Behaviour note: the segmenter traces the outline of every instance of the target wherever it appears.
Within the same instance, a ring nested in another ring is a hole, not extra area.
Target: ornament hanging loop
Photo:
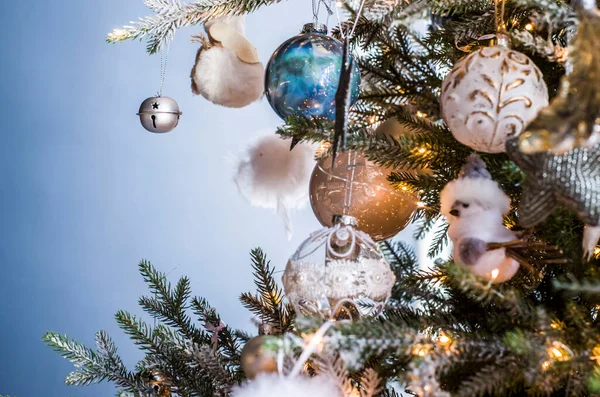
[[[168,57],[170,48],[170,44],[168,42],[165,46],[166,50],[162,46],[161,48],[160,57],[161,55],[160,66],[160,83],[159,90],[157,94],[158,98],[163,96],[163,91],[165,78],[166,74]]]
[[[506,35],[507,31],[506,29],[505,16],[505,6],[506,0],[494,0],[495,25],[495,30],[497,35]]]

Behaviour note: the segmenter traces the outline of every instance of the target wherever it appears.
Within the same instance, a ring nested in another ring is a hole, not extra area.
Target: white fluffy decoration
[[[505,141],[510,137],[520,135],[541,109],[548,105],[548,92],[540,70],[527,56],[500,45],[478,50],[459,61],[443,81],[440,101],[443,117],[454,136],[458,141],[478,151],[492,153],[505,152]]]
[[[250,145],[242,157],[238,160],[234,180],[241,195],[247,199],[253,205],[258,207],[276,209],[284,223],[288,236],[291,236],[292,228],[290,217],[290,210],[301,208],[308,202],[309,183],[311,174],[316,162],[314,158],[317,145],[300,143],[290,152],[291,139],[281,139],[278,135],[269,134],[259,138],[256,142]]]
[[[249,382],[244,385],[233,390],[232,397],[342,397],[339,390],[330,378],[322,377],[316,377],[310,378],[302,376],[292,377],[286,377],[275,374],[263,374],[258,376],[255,380]]]
[[[484,208],[496,211],[502,215],[507,214],[510,210],[510,200],[496,182],[490,179],[478,178],[459,178],[448,183],[443,189],[440,194],[440,201],[441,213],[448,219],[449,224],[453,221],[450,212],[455,201],[471,202],[476,201]]]
[[[234,51],[216,45],[208,49],[200,49],[196,58],[196,62],[192,71],[192,90],[194,94],[199,95],[216,104],[233,108],[240,108],[246,106],[260,98],[264,90],[264,68],[262,63],[250,64],[241,61]]]
[[[226,23],[234,29],[241,34],[245,34],[245,20],[244,16],[223,16],[210,20],[205,23],[205,28],[208,33],[213,23],[219,22]]]
[[[503,216],[510,211],[510,200],[497,183],[493,181],[485,169],[485,165],[478,156],[470,158],[469,162],[462,170],[470,173],[448,183],[440,193],[441,211],[449,224],[448,235],[453,243],[453,257],[456,262],[467,267],[473,274],[490,279],[497,284],[506,281],[515,275],[519,268],[519,263],[507,256],[504,248],[487,250],[487,243],[503,243],[517,239],[515,234],[503,225]]]

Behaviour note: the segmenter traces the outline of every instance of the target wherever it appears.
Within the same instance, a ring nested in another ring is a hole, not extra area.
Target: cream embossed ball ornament
[[[503,45],[496,45],[478,50],[458,62],[446,77],[442,85],[441,104],[443,118],[454,136],[459,142],[481,152],[494,153],[505,152],[505,142],[510,137],[520,135],[528,124],[534,119],[540,110],[548,105],[548,91],[541,72],[528,57]]]

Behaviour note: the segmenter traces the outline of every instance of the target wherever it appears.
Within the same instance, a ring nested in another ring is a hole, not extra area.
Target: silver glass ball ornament
[[[140,118],[140,121],[142,125],[147,131],[155,133],[165,133],[171,131],[178,125],[179,119],[182,114],[177,103],[173,99],[168,97],[159,96],[157,97],[150,97],[143,101],[137,114]]]

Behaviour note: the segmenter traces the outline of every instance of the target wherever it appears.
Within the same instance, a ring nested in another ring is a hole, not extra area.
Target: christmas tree
[[[140,306],[158,322],[154,327],[124,311],[116,313],[117,323],[146,354],[134,370],[126,369],[109,335],[99,331],[95,350],[50,331],[43,339],[78,368],[65,379],[68,384],[83,385],[108,380],[122,390],[121,395],[198,396],[359,396],[600,395],[600,283],[598,243],[600,219],[600,155],[597,144],[600,115],[600,15],[593,0],[521,0],[473,1],[451,0],[364,0],[341,2],[314,1],[313,8],[349,15],[332,33],[343,52],[336,72],[339,78],[332,114],[315,115],[273,107],[286,121],[277,134],[292,141],[291,154],[307,141],[320,144],[319,156],[330,159],[330,167],[359,153],[375,167],[393,170],[387,174],[388,187],[416,199],[410,220],[417,225],[417,237],[435,235],[428,255],[436,259],[434,268],[422,269],[411,247],[378,236],[379,225],[364,224],[380,242],[376,246],[351,217],[337,217],[332,226],[308,239],[328,247],[320,267],[304,268],[303,246],[290,260],[281,289],[265,254],[258,248],[250,254],[258,292],[241,294],[240,301],[258,320],[259,337],[229,327],[205,299],[193,297],[186,276],[173,285],[146,260],[138,265],[151,293],[139,299]],[[205,47],[232,50],[249,77],[259,63],[239,29],[230,20],[276,1],[201,1],[183,4],[175,0],[145,0],[155,14],[109,34],[109,42],[146,38],[150,54],[166,47],[179,27],[206,23],[208,38],[198,38]],[[194,92],[232,108],[244,105],[205,90],[207,82],[197,78],[198,62],[192,73]],[[352,91],[356,65],[363,79],[357,100]],[[415,32],[415,21],[430,19],[428,32]],[[441,256],[448,243],[454,243],[451,258]],[[341,264],[364,267],[347,272]],[[271,104],[281,92],[267,93]]]

